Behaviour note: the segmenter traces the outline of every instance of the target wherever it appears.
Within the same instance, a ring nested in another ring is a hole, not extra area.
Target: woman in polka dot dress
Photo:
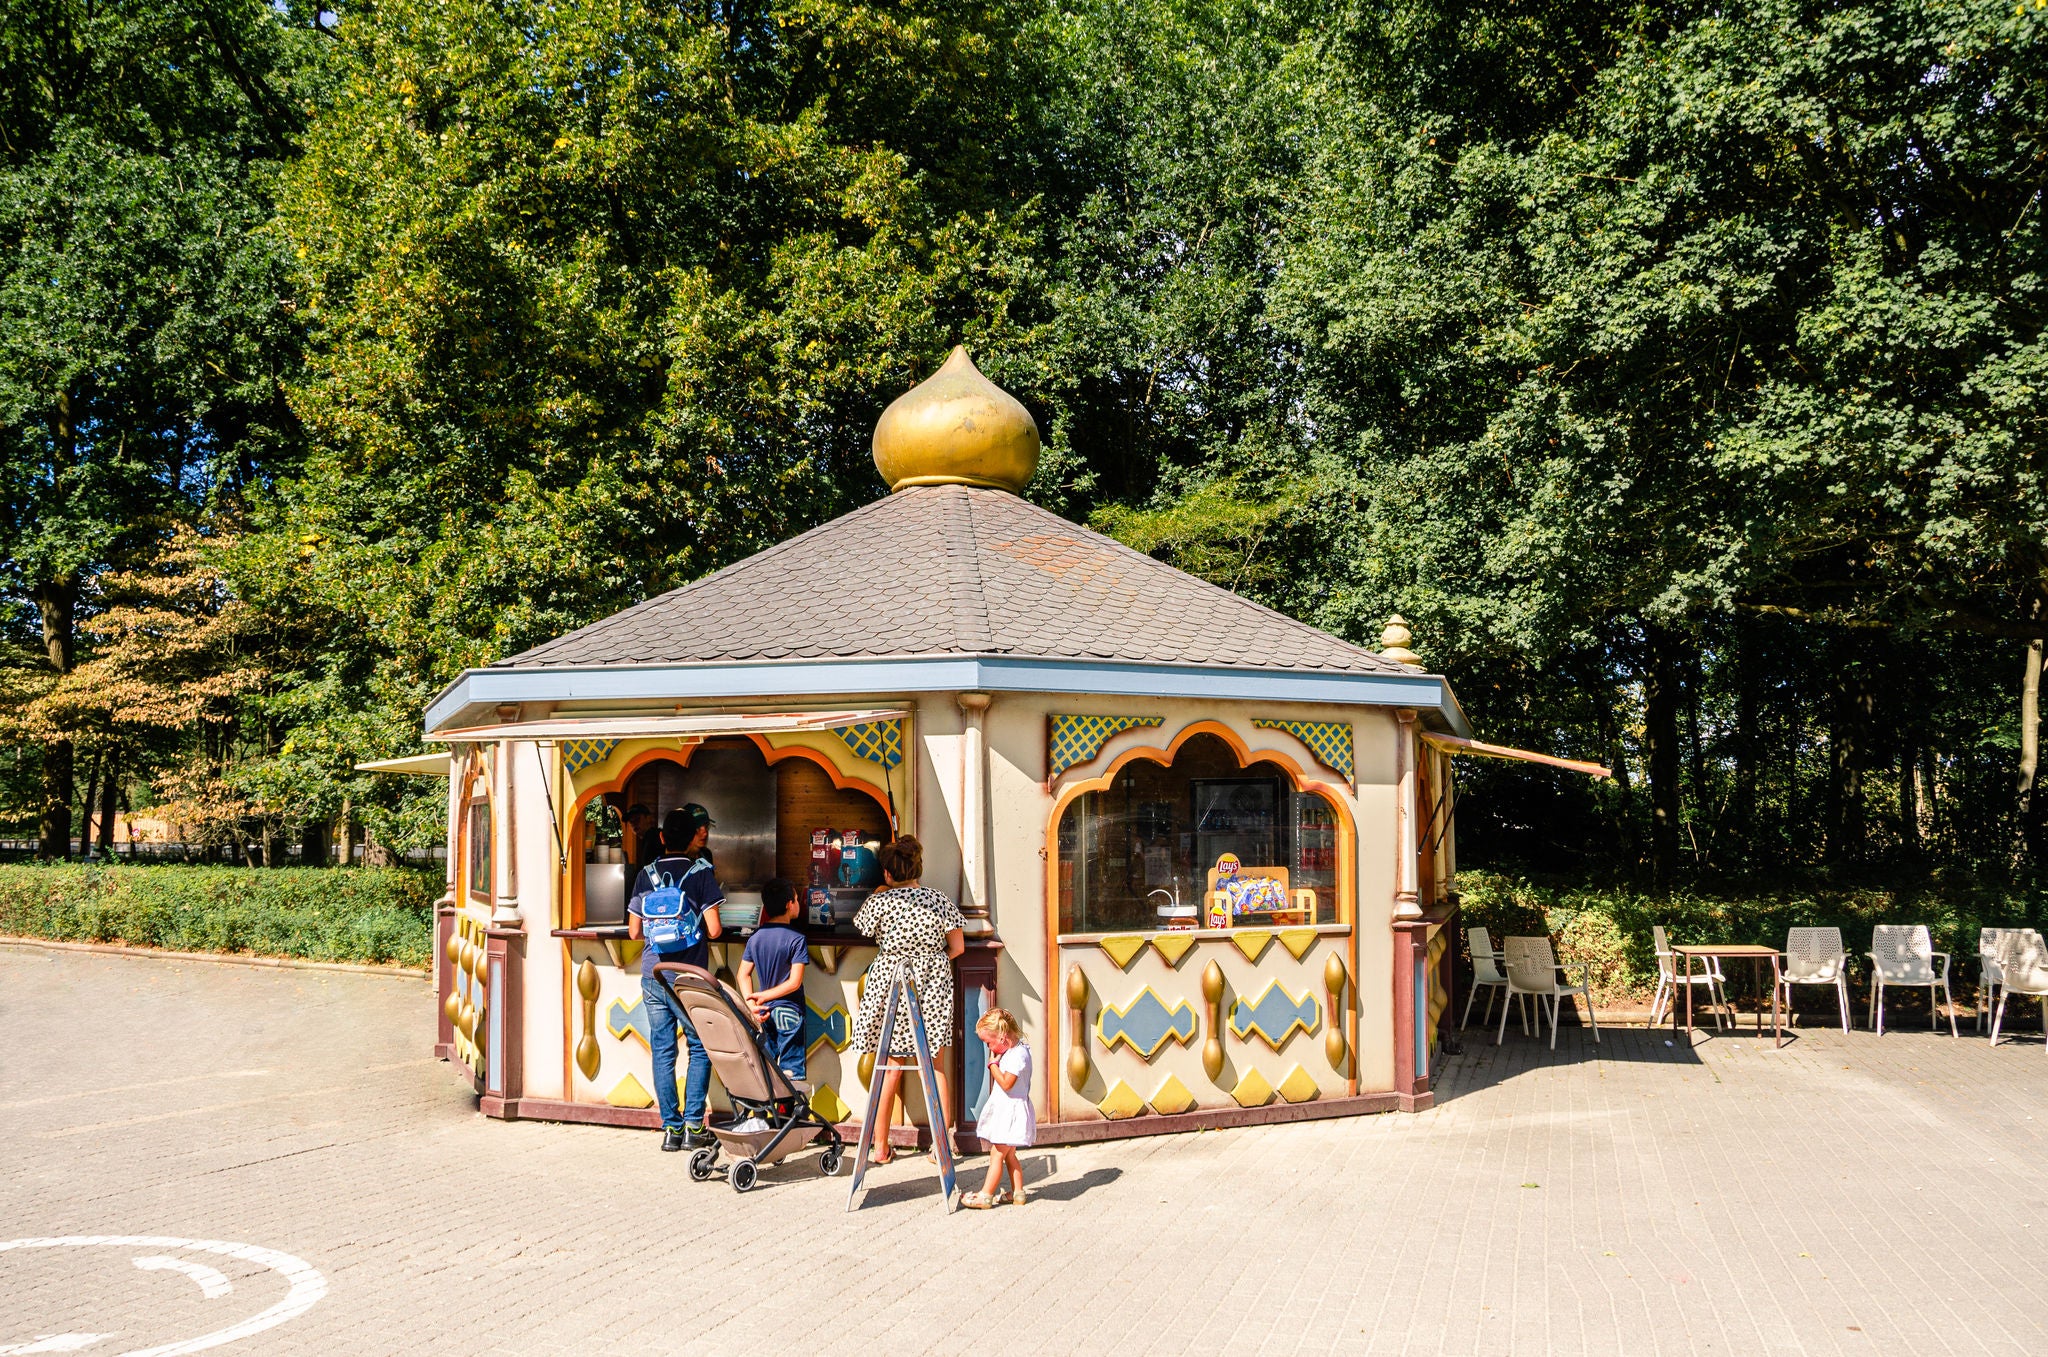
[[[908,972],[916,986],[939,1087],[940,1105],[948,1123],[933,1132],[950,1134],[950,1045],[953,1039],[955,1004],[951,960],[964,952],[964,920],[956,904],[943,893],[921,886],[922,848],[916,839],[903,836],[880,850],[879,859],[887,888],[869,897],[853,920],[858,931],[876,940],[879,951],[867,970],[853,1041],[860,1052],[877,1053],[878,1064],[886,1058],[878,1053],[883,1012],[889,992],[899,976]],[[894,1156],[887,1139],[899,1093],[900,1069],[886,1069],[870,1117],[877,1117],[872,1164],[887,1164]],[[899,1008],[887,1055],[909,1062],[916,1051],[910,1016]]]

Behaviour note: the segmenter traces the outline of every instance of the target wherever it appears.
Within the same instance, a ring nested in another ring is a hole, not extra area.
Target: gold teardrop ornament
[[[920,486],[958,484],[1021,492],[1035,472],[1040,452],[1040,435],[1034,419],[1019,401],[987,379],[976,367],[964,348],[957,345],[937,373],[896,399],[881,415],[871,441],[876,468],[893,492]]]

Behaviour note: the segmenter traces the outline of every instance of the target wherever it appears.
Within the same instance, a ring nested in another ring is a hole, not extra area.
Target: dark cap
[[[671,852],[682,852],[699,829],[716,824],[707,810],[697,803],[687,803],[668,812],[663,821],[662,834],[665,848]]]

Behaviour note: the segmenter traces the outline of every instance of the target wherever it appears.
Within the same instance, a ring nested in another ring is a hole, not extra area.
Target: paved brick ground
[[[2048,1230],[2048,1056],[2032,1021],[2014,1046],[1928,1036],[1904,1001],[1896,1035],[1807,1030],[1782,1052],[1745,1034],[1667,1046],[1665,1032],[1610,1031],[1601,1048],[1568,1027],[1555,1054],[1513,1032],[1498,1050],[1477,1034],[1445,1070],[1436,1111],[1029,1153],[1036,1198],[1026,1208],[943,1216],[921,1161],[874,1172],[865,1209],[844,1215],[845,1182],[790,1165],[742,1198],[720,1184],[693,1185],[647,1134],[483,1120],[449,1069],[419,1055],[431,1032],[431,996],[421,982],[0,948],[0,1124],[10,1163],[0,1183],[0,1236],[154,1236],[249,1243],[303,1258],[328,1288],[305,1312],[224,1350],[272,1353],[615,1353],[783,1351],[1629,1353],[2038,1353],[2048,1344],[2039,1279]],[[288,1298],[286,1277],[256,1262],[162,1245],[0,1250],[0,1354],[54,1335],[103,1335],[77,1351],[124,1352],[214,1332]],[[209,1300],[199,1282],[135,1257],[206,1263],[234,1288]]]

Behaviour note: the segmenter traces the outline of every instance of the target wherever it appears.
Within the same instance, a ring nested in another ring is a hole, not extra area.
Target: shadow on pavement
[[[1494,1087],[1526,1071],[1602,1062],[1662,1064],[1697,1069],[1702,1063],[1695,1046],[1665,1025],[1655,1029],[1602,1027],[1597,1044],[1590,1029],[1566,1022],[1558,1034],[1556,1049],[1550,1048],[1547,1028],[1543,1036],[1522,1036],[1517,1022],[1511,1017],[1501,1045],[1493,1045],[1495,1028],[1483,1031],[1476,1026],[1451,1035],[1457,1049],[1439,1047],[1432,1084],[1438,1105],[1477,1091]],[[1712,1034],[1710,1030],[1697,1033],[1694,1041],[1703,1042]],[[1767,1026],[1763,1039],[1767,1046],[1771,1036]],[[1735,1036],[1730,1032],[1720,1034],[1723,1040]]]

